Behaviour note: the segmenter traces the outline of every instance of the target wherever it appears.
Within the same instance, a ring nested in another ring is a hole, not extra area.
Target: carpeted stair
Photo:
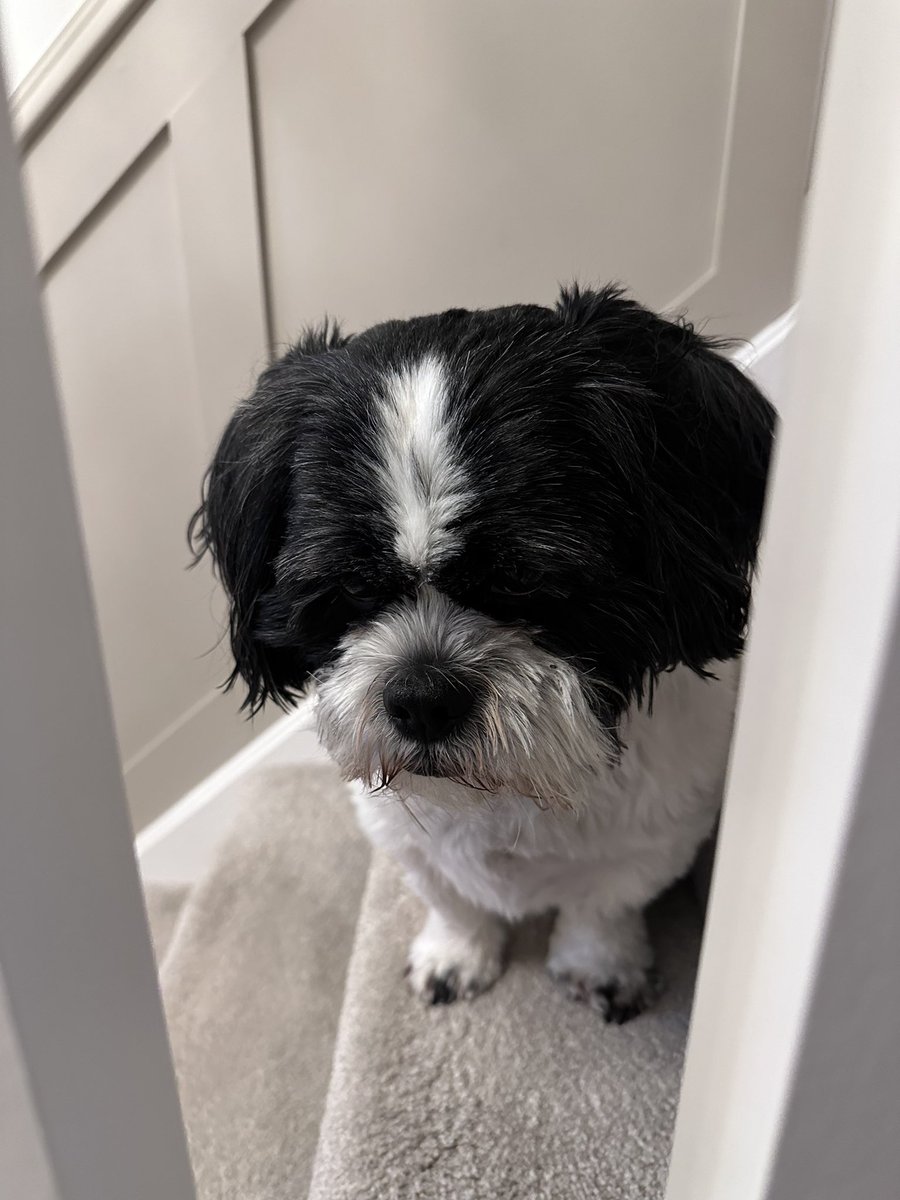
[[[547,920],[525,923],[514,934],[508,971],[493,990],[472,1003],[427,1009],[409,995],[402,976],[407,945],[421,918],[420,904],[407,893],[393,864],[369,850],[354,823],[348,792],[330,768],[316,766],[262,771],[246,784],[238,818],[206,877],[188,890],[148,886],[148,903],[199,1200],[567,1200],[656,1200],[663,1195],[699,942],[700,910],[688,889],[675,889],[655,907],[651,922],[668,989],[654,1011],[623,1027],[605,1026],[595,1012],[567,1001],[542,970]]]

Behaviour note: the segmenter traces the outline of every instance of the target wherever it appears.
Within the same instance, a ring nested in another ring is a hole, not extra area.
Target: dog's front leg
[[[547,961],[547,969],[564,987],[572,999],[590,1004],[600,1012],[606,1021],[621,1024],[643,1012],[660,993],[660,980],[653,966],[653,954],[647,935],[643,914],[640,909],[607,906],[593,899],[561,907],[558,913]]]
[[[459,893],[443,875],[426,862],[423,856],[416,854],[402,858],[409,885],[428,905],[428,912],[424,925],[410,947],[407,975],[412,991],[429,1004],[445,1004],[460,998],[470,999],[489,988],[502,973],[507,929],[501,918],[474,905]]]

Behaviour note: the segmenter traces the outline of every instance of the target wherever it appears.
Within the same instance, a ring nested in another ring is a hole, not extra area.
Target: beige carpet
[[[669,989],[654,1011],[623,1027],[606,1027],[595,1012],[568,1002],[542,971],[547,922],[529,923],[516,931],[509,970],[492,991],[473,1003],[428,1009],[408,995],[402,976],[407,943],[422,916],[418,903],[406,893],[392,864],[369,853],[354,824],[346,791],[328,768],[285,769],[259,774],[249,785],[238,821],[209,875],[186,896],[152,887],[147,898],[161,962],[161,978],[200,1200],[367,1200],[414,1197],[424,1200],[654,1200],[662,1198],[699,942],[699,912],[688,890],[678,889],[658,905],[651,922]]]
[[[298,773],[288,769],[263,773],[248,787],[237,822],[209,875],[188,895],[161,964],[161,984],[200,1200],[287,1200],[306,1196],[328,1080],[346,970],[369,859],[368,849],[354,823],[342,787],[328,769]],[[148,904],[155,917],[159,905],[152,889]],[[172,896],[165,891],[163,909],[171,914]]]

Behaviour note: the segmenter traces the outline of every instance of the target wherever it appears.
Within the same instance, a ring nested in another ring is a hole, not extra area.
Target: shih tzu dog
[[[357,802],[363,829],[398,859],[429,913],[411,948],[408,974],[413,991],[433,1004],[476,996],[501,974],[507,922],[552,909],[557,913],[546,966],[571,994],[618,1023],[644,1010],[658,988],[641,910],[684,872],[714,825],[722,791],[774,423],[772,408],[748,378],[687,324],[662,319],[611,287],[596,291],[571,287],[553,308],[525,305],[390,321],[350,337],[328,322],[307,334],[262,376],[253,395],[236,409],[217,450],[191,530],[197,557],[209,550],[229,598],[234,681],[243,679],[251,712],[270,700],[285,707],[313,686],[320,737],[348,780],[362,780]]]

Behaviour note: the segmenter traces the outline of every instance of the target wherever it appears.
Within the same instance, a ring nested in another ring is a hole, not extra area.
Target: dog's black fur
[[[682,663],[702,674],[710,662],[739,654],[744,637],[774,423],[773,409],[750,380],[686,322],[664,320],[612,287],[596,290],[564,289],[555,308],[520,305],[486,311],[455,310],[411,320],[387,322],[350,337],[329,323],[310,331],[260,378],[256,391],[233,415],[217,450],[190,533],[196,556],[211,552],[231,602],[230,637],[236,665],[229,686],[242,677],[247,687],[246,705],[254,712],[270,699],[285,707],[334,655],[341,636],[355,623],[367,621],[417,582],[392,551],[393,534],[375,478],[379,434],[373,400],[386,374],[433,351],[448,367],[454,440],[475,496],[459,518],[463,550],[429,581],[458,602],[507,624],[524,623],[538,642],[597,681],[596,706],[613,723],[631,701],[645,699],[659,673]]]

